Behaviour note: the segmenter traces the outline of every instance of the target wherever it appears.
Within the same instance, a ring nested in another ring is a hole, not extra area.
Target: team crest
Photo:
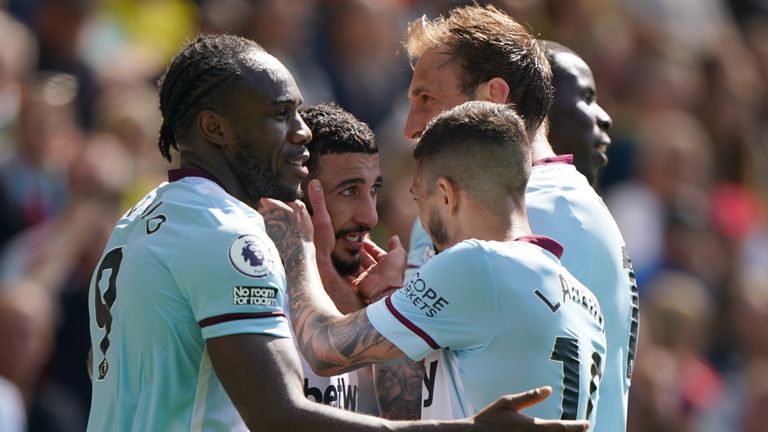
[[[229,248],[229,257],[232,264],[239,272],[251,277],[260,278],[269,274],[272,270],[273,262],[268,254],[268,250],[264,242],[254,235],[247,234],[237,237],[231,244]]]

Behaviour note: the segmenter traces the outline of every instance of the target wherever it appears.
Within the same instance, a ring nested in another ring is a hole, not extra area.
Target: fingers
[[[388,243],[389,251],[391,252],[398,248],[403,249],[404,249],[400,241],[399,236],[395,235],[390,238]]]
[[[320,224],[324,226],[331,226],[331,221],[327,210],[323,188],[321,182],[316,179],[312,179],[308,185],[308,193],[309,201],[312,207],[313,211],[312,219],[313,223],[316,227]]]
[[[541,387],[521,393],[510,395],[504,397],[504,404],[505,408],[519,411],[536,404],[547,398],[552,392],[551,387]]]
[[[372,264],[376,262],[386,255],[386,251],[381,248],[374,242],[370,238],[366,237],[363,246],[364,252],[366,252],[371,258],[375,260]]]
[[[318,179],[314,179],[309,182],[307,189],[308,197],[313,210],[311,218],[314,229],[314,242],[319,254],[330,255],[335,245],[335,236],[332,223],[326,206],[325,197],[321,183]]]

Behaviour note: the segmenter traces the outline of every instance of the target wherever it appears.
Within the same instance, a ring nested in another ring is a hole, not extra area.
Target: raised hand
[[[369,239],[364,242],[364,255],[362,264],[365,269],[353,282],[360,294],[370,302],[375,301],[396,289],[403,286],[403,276],[407,263],[407,253],[396,235],[389,239],[389,253],[386,252]]]

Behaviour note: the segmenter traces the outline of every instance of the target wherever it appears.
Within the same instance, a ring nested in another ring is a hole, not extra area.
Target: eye
[[[374,198],[375,197],[379,194],[381,189],[381,185],[379,184],[375,185],[371,188],[371,194]]]
[[[345,196],[350,197],[355,195],[356,193],[356,187],[351,187],[349,188],[344,189],[339,193],[343,196]]]
[[[425,94],[421,94],[423,95],[420,95],[420,99],[423,104],[425,104],[434,100],[434,98],[429,95]]]
[[[277,112],[274,115],[275,118],[282,120],[286,120],[289,118],[291,110],[290,109],[286,107],[281,109]]]
[[[594,103],[596,99],[596,94],[594,90],[592,89],[586,89],[582,91],[581,95],[581,99],[588,103],[589,104]]]

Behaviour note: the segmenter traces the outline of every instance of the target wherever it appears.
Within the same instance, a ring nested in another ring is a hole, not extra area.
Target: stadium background
[[[254,39],[283,61],[295,75],[308,105],[333,99],[371,125],[380,140],[385,181],[376,236],[407,232],[416,210],[407,192],[410,183],[408,146],[401,133],[407,108],[406,91],[411,70],[399,45],[406,22],[426,13],[430,18],[462,1],[393,0],[0,0],[0,211],[0,379],[17,387],[27,401],[30,430],[83,431],[91,395],[84,366],[88,343],[86,281],[118,214],[163,178],[168,167],[157,152],[158,105],[154,82],[183,41],[200,31],[236,33]],[[768,1],[758,0],[509,0],[493,2],[545,38],[559,41],[580,53],[595,72],[599,102],[614,119],[609,163],[599,189],[623,231],[639,281],[642,310],[641,337],[630,399],[630,431],[768,431],[768,163],[767,83],[768,79]]]

